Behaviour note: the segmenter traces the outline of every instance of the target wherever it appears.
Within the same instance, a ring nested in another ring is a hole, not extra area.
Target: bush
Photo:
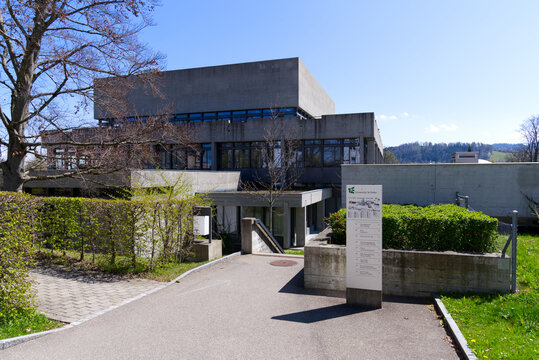
[[[16,316],[17,312],[31,310],[35,307],[28,277],[28,267],[30,263],[30,254],[34,232],[34,222],[38,201],[29,196],[5,193],[0,193],[0,319],[0,324]]]
[[[330,215],[327,219],[332,230],[331,240],[330,240],[332,244],[346,245],[346,209],[340,209],[338,212],[330,214]]]
[[[497,220],[479,212],[475,212],[450,204],[431,205],[426,207],[420,207],[412,205],[405,205],[383,204],[382,233],[383,248],[408,249],[416,249],[438,251],[487,252],[494,250],[494,241],[496,237]],[[333,231],[332,243],[346,244],[346,210],[342,209],[331,215],[328,219]]]

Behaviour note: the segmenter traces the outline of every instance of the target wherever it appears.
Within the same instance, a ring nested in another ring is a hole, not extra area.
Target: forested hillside
[[[442,143],[434,144],[429,142],[425,143],[414,142],[392,147],[385,148],[394,153],[401,164],[406,163],[449,163],[451,160],[451,153],[467,151],[470,145],[472,150],[479,152],[479,158],[489,160],[494,150],[509,153],[523,146],[519,144],[492,144],[494,145],[473,142],[469,143],[458,142],[456,143]]]

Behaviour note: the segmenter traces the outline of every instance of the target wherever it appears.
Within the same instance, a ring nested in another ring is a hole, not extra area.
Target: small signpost
[[[194,208],[193,224],[193,234],[203,236],[209,236],[209,243],[213,242],[212,241],[212,233],[211,229],[212,225],[212,211],[211,207],[204,207],[200,206]]]
[[[347,212],[346,239],[346,296],[348,304],[373,308],[382,308],[382,185],[348,185],[346,191],[346,208]]]

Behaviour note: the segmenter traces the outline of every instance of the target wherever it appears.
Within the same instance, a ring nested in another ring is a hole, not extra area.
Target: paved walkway
[[[34,287],[37,291],[37,298],[39,302],[39,311],[53,319],[68,323],[74,322],[118,304],[135,296],[164,284],[156,281],[103,274],[101,272],[66,269],[60,266],[52,265],[50,266],[40,266],[31,270],[31,278],[36,281]]]
[[[317,295],[302,288],[303,259],[295,257],[296,265],[289,267],[273,266],[269,263],[282,258],[249,255],[238,257],[188,276],[177,283],[70,329],[48,335],[2,351],[0,357],[6,359],[270,359],[457,359],[457,355],[446,339],[447,335],[433,311],[423,304],[395,302],[384,302],[381,310],[367,311],[346,306],[344,299]]]

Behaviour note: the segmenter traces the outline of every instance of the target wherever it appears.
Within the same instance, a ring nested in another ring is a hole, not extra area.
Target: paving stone
[[[39,302],[39,310],[51,318],[65,322],[73,322],[118,304],[139,294],[161,286],[161,282],[143,279],[136,279],[90,271],[84,271],[69,269],[59,266],[39,266],[31,269],[31,278],[35,281],[32,287],[37,291],[36,297]]]

